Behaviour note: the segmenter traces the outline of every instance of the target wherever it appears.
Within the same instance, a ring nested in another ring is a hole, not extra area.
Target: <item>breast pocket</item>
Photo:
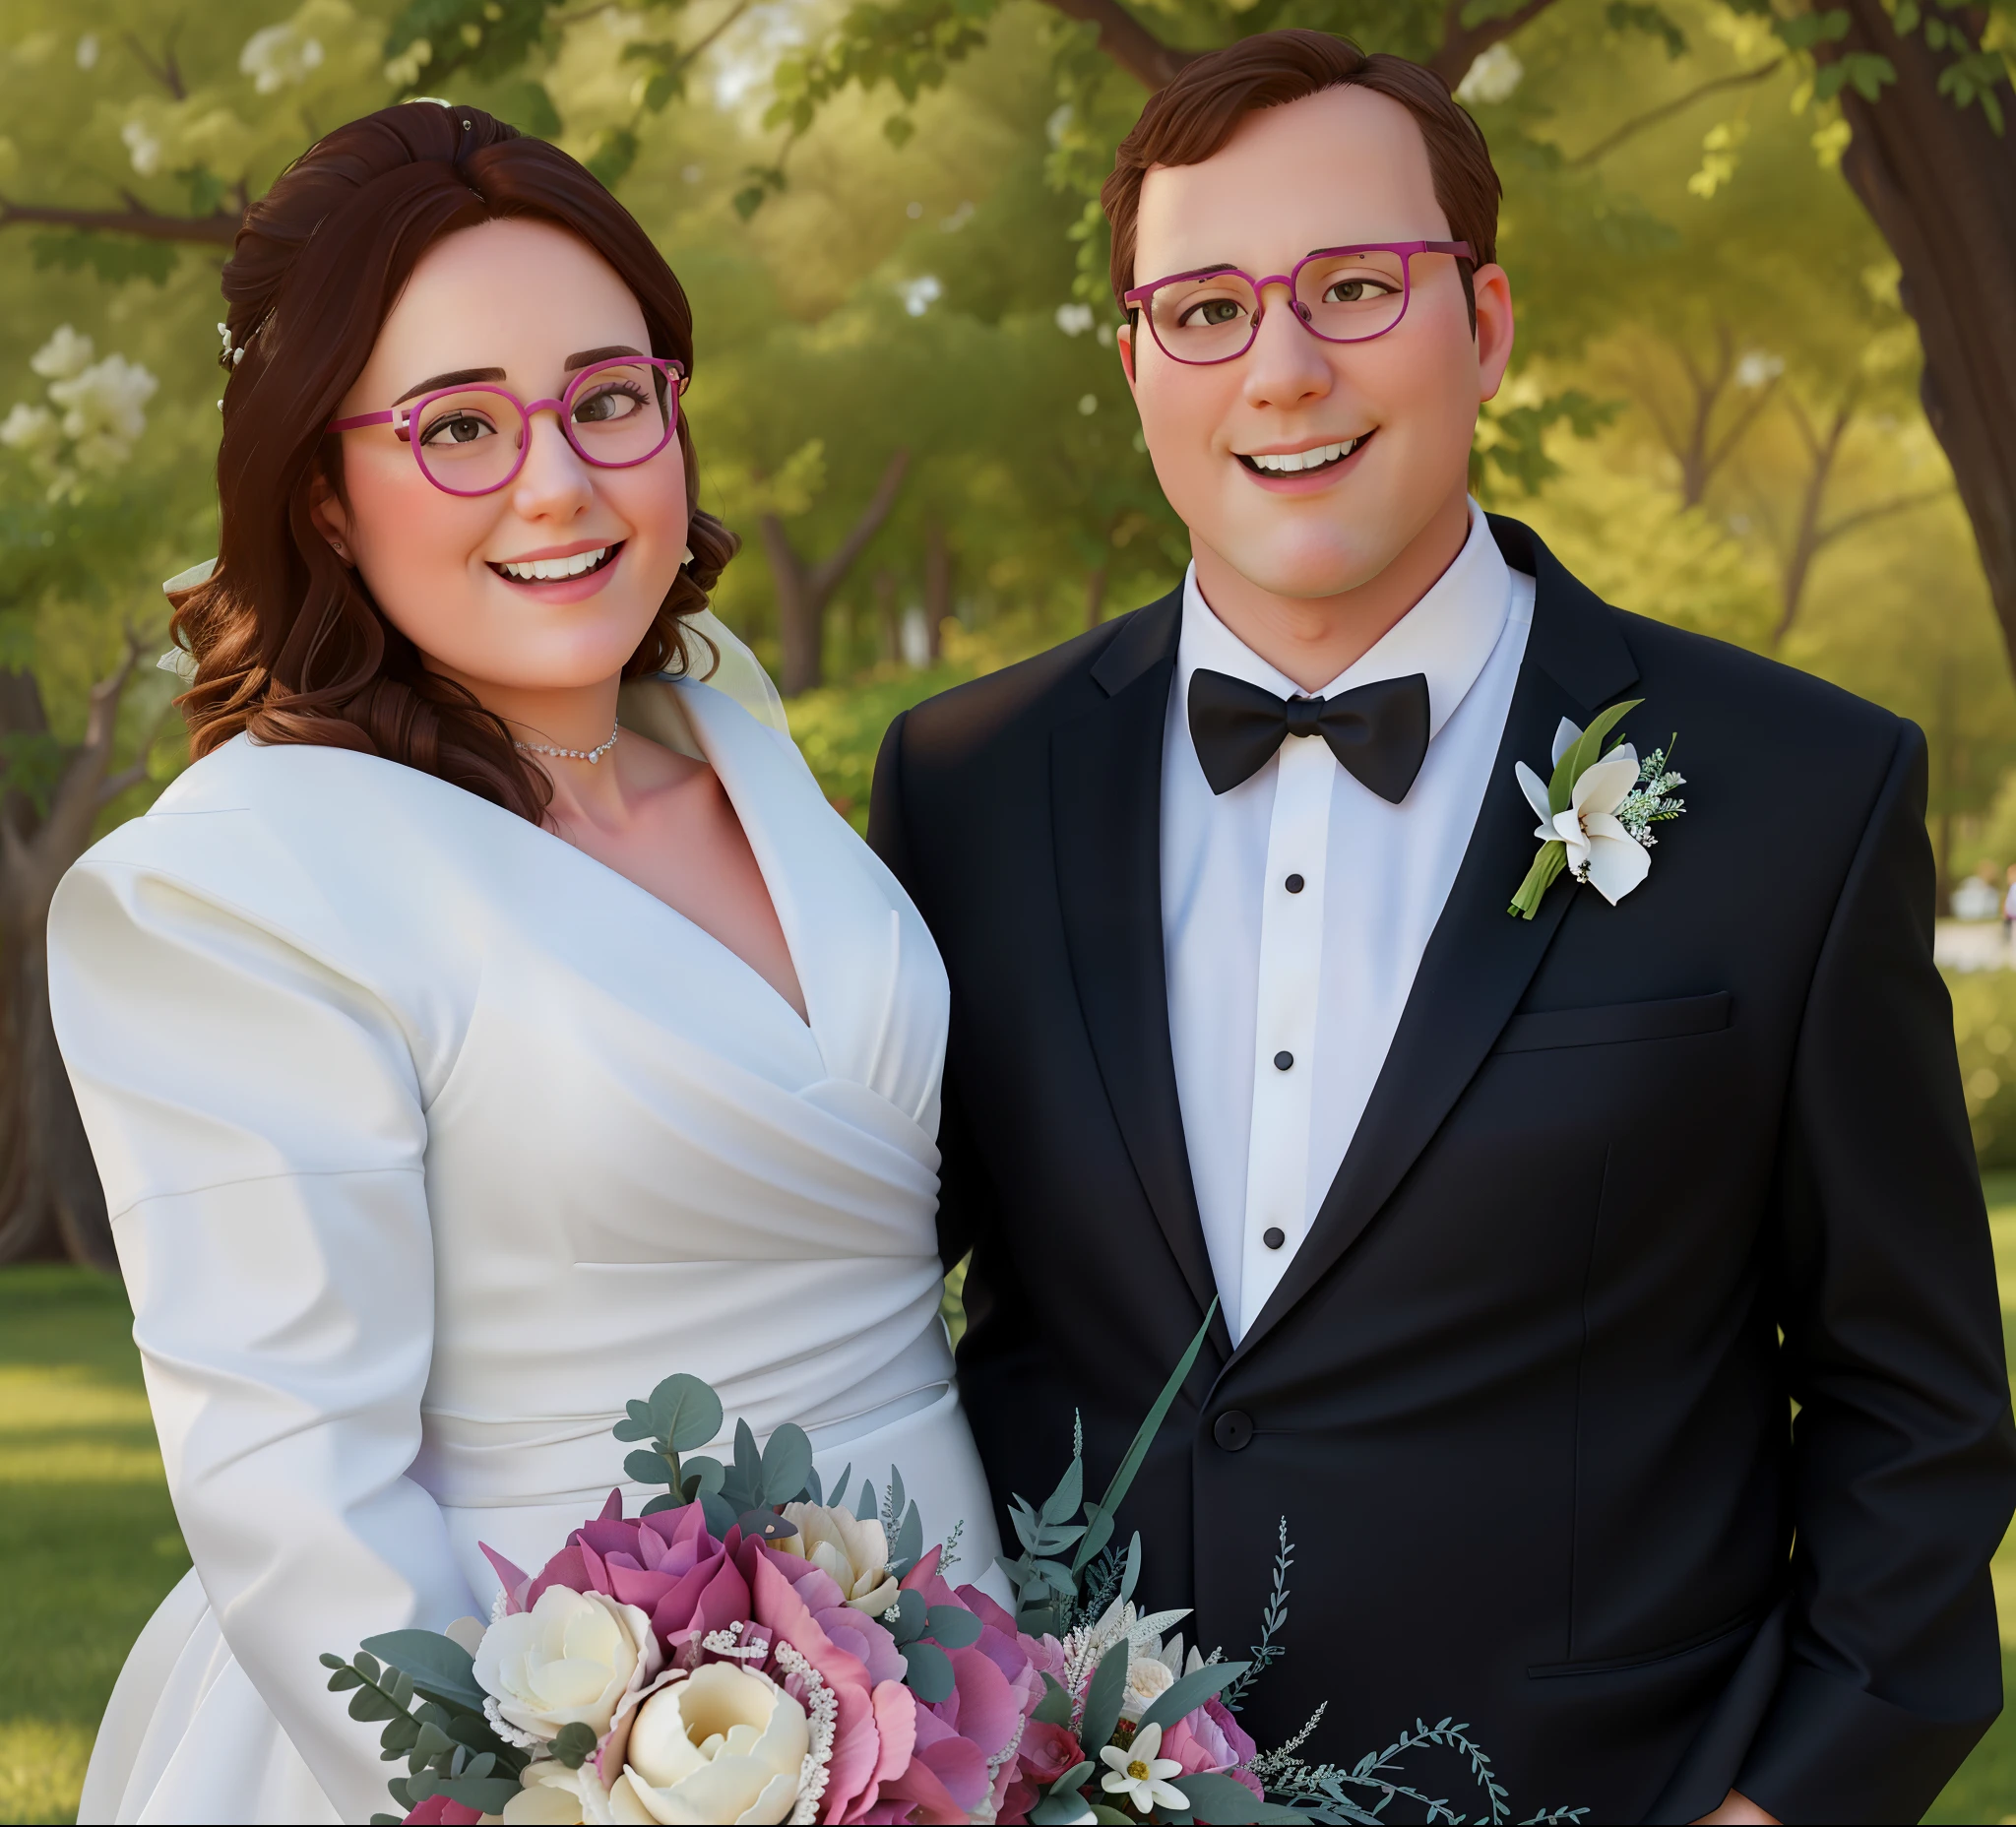
[[[1732,996],[1726,990],[1696,996],[1518,1014],[1508,1022],[1492,1051],[1496,1053],[1527,1052],[1679,1038],[1708,1034],[1729,1028],[1732,1013]]]

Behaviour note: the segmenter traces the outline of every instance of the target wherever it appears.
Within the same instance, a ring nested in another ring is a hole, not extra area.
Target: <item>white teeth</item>
[[[1250,454],[1247,460],[1256,468],[1266,472],[1291,473],[1316,468],[1349,455],[1363,441],[1362,437],[1342,442],[1323,445],[1303,452],[1273,454]]]
[[[519,581],[548,581],[579,576],[604,561],[611,547],[600,547],[562,558],[501,563],[496,567],[506,576]]]

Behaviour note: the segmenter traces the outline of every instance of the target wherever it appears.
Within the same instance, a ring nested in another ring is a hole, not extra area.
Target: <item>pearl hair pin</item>
[[[583,760],[594,766],[616,745],[620,731],[620,725],[612,726],[611,735],[602,743],[589,751],[514,739],[514,747],[520,750],[557,758]]]

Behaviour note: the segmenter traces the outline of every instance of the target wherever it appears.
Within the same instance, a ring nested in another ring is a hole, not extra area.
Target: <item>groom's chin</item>
[[[1253,589],[1289,600],[1317,600],[1338,597],[1373,581],[1392,561],[1396,552],[1347,527],[1298,525],[1291,521],[1284,525],[1240,528],[1218,546],[1197,539],[1200,584],[1209,602],[1211,571],[1221,566]]]

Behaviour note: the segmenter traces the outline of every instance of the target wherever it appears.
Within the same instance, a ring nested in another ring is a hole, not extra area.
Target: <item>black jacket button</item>
[[[1255,1432],[1250,1417],[1242,1411],[1228,1410],[1219,1416],[1213,1425],[1213,1438],[1219,1446],[1228,1452],[1241,1451],[1249,1444]]]
[[[1285,1072],[1291,1069],[1293,1065],[1294,1061],[1292,1053],[1283,1049],[1275,1054],[1273,1062],[1278,1070]]]
[[[1290,894],[1299,894],[1305,886],[1304,879],[1299,873],[1292,873],[1286,878],[1285,887]]]
[[[1266,1247],[1271,1250],[1279,1250],[1284,1246],[1286,1239],[1284,1230],[1278,1227],[1270,1227],[1264,1230],[1262,1240]]]

